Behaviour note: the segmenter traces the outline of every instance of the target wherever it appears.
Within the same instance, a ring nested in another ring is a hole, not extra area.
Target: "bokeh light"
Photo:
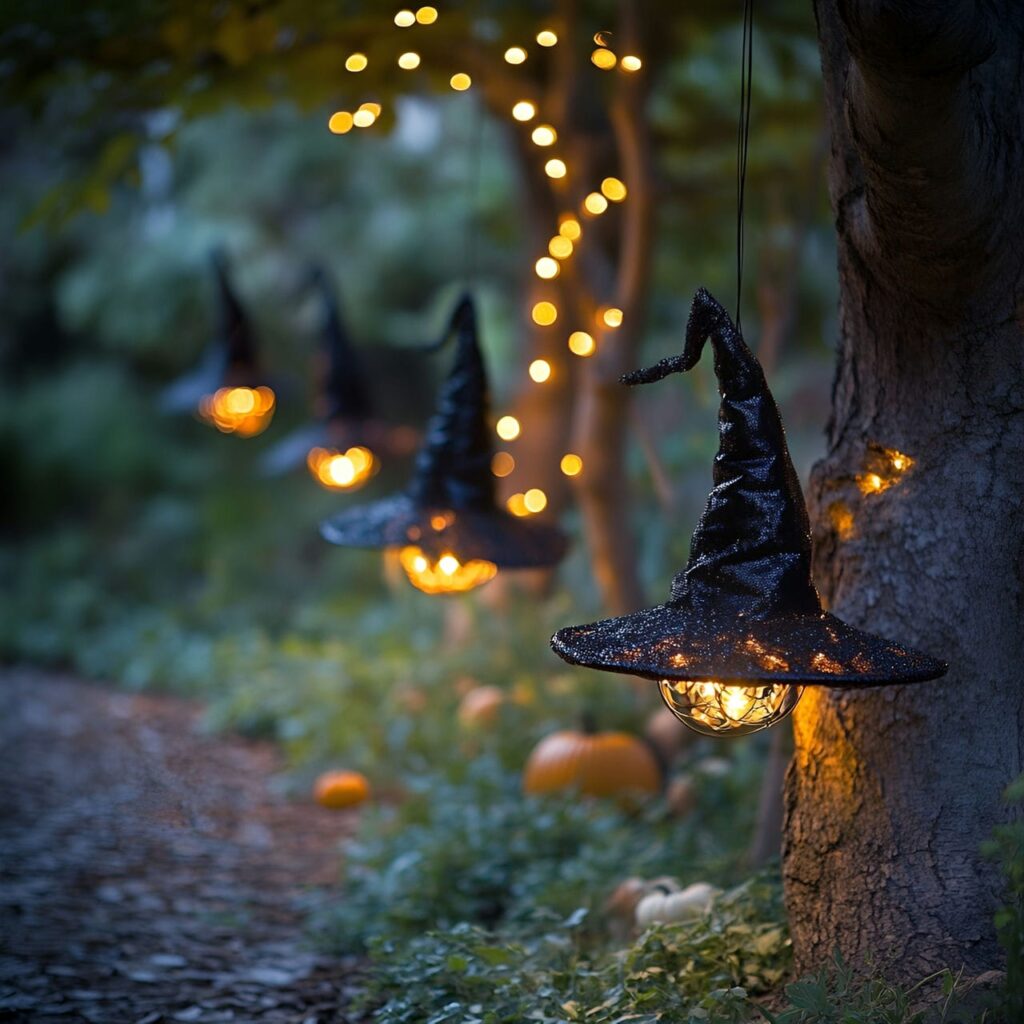
[[[397,62],[399,67],[405,70],[412,70],[417,68],[420,64],[420,57],[418,53],[411,51],[400,54]]]
[[[570,241],[576,241],[581,237],[582,229],[580,224],[576,217],[571,214],[563,214],[559,219],[559,234]]]
[[[514,46],[507,49],[504,54],[504,60],[508,63],[514,65],[522,64],[527,58],[527,53],[522,47]]]
[[[536,108],[534,104],[527,100],[520,100],[514,104],[512,111],[512,115],[515,120],[522,122],[528,121],[534,117],[536,113]]]
[[[566,453],[560,461],[560,468],[562,473],[568,477],[575,477],[581,473],[583,466],[583,460],[579,455],[572,453]]]
[[[627,72],[635,72],[641,69],[642,65],[642,59],[634,55],[626,55],[621,58],[620,67]]]
[[[552,371],[550,363],[545,359],[540,358],[532,361],[528,369],[529,375],[534,382],[539,383],[543,383],[550,379]]]
[[[528,511],[532,513],[538,513],[544,510],[548,501],[546,493],[541,488],[531,488],[525,492],[523,497],[525,506]]]
[[[566,176],[567,170],[566,164],[561,159],[553,158],[546,162],[545,167],[545,173],[550,177],[554,179],[560,179]]]
[[[348,132],[352,129],[354,122],[353,115],[347,111],[337,111],[331,115],[328,124],[329,131],[334,134],[344,134]]]
[[[558,36],[553,30],[542,30],[536,35],[536,40],[538,44],[544,47],[552,47],[556,45],[558,41]]]
[[[531,134],[531,139],[537,146],[544,147],[553,145],[557,138],[557,132],[552,126],[544,124],[534,128]]]
[[[509,452],[503,451],[498,451],[493,456],[491,462],[491,470],[494,476],[501,478],[507,477],[514,471],[516,463],[514,458]]]
[[[427,25],[432,24],[438,20],[438,13],[437,9],[431,6],[423,6],[418,9],[415,14],[415,18],[418,23],[422,25]]]
[[[604,196],[596,192],[592,192],[587,195],[583,202],[584,209],[592,215],[596,216],[606,212],[608,205],[608,201]]]
[[[560,270],[558,262],[549,256],[540,258],[536,261],[535,268],[536,275],[543,279],[553,279],[559,274]]]
[[[497,434],[502,440],[509,441],[515,440],[519,436],[521,431],[521,427],[517,418],[511,415],[504,415],[497,421],[495,429]]]
[[[349,55],[345,62],[345,68],[350,72],[359,72],[367,68],[368,60],[364,53],[354,53]]]
[[[412,10],[404,9],[396,13],[394,19],[394,23],[400,27],[409,27],[416,23],[416,17]]]
[[[582,357],[587,357],[592,356],[596,348],[595,342],[593,338],[589,333],[582,331],[576,331],[570,334],[568,341],[568,346],[571,352],[576,355]]]
[[[591,57],[591,62],[597,67],[602,70],[609,70],[615,67],[617,59],[613,52],[603,47],[599,47],[592,52]]]
[[[572,241],[567,237],[560,235],[556,235],[549,240],[548,247],[549,254],[559,260],[566,259],[572,254],[574,247]]]
[[[620,179],[613,177],[607,177],[602,180],[600,188],[602,194],[609,200],[615,202],[619,202],[625,199],[627,194],[627,190],[625,185]]]
[[[457,91],[464,91],[470,89],[472,82],[471,77],[465,73],[455,73],[450,79],[450,84],[451,88]]]
[[[558,313],[557,307],[550,301],[543,300],[536,303],[532,310],[532,318],[535,323],[542,326],[549,326],[557,321]]]

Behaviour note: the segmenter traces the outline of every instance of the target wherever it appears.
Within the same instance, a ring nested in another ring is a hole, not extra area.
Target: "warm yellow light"
[[[558,36],[554,31],[548,30],[542,30],[536,35],[536,40],[538,44],[544,47],[551,47],[556,45],[558,41]]]
[[[593,338],[589,333],[581,331],[576,331],[569,336],[568,345],[573,354],[582,357],[589,357],[594,353],[596,346]]]
[[[497,435],[503,440],[507,441],[511,441],[515,439],[520,435],[521,429],[519,421],[513,415],[505,415],[498,419],[495,427]]]
[[[589,213],[596,216],[602,214],[607,209],[608,205],[607,199],[599,193],[593,192],[587,195],[583,202],[584,209]]]
[[[523,493],[517,492],[509,497],[506,502],[506,506],[509,512],[518,517],[524,517],[530,514],[525,504],[525,499]]]
[[[536,107],[532,102],[525,100],[520,100],[514,104],[512,111],[512,115],[514,119],[520,122],[524,122],[528,121],[534,117],[536,113]]]
[[[360,104],[359,110],[371,112],[375,118],[380,116],[382,108],[381,103],[371,101]]]
[[[337,111],[331,115],[328,124],[329,131],[335,134],[344,134],[350,131],[353,126],[354,121],[351,113],[347,111]]]
[[[796,705],[802,693],[802,687],[777,683],[761,682],[737,684],[711,681],[679,681],[661,680],[660,685],[661,694],[668,707],[689,728],[707,735],[744,735],[769,727],[786,717]]]
[[[564,177],[567,172],[566,164],[561,159],[553,158],[546,162],[545,167],[545,171],[548,176],[554,179],[559,179]]]
[[[396,13],[394,19],[394,23],[400,27],[408,27],[416,23],[416,17],[412,10],[404,9]]]
[[[471,87],[472,83],[471,77],[465,73],[455,73],[450,79],[450,85],[453,90],[460,91],[466,91]]]
[[[625,185],[620,179],[613,177],[607,177],[602,180],[600,188],[604,196],[610,201],[617,202],[624,200],[627,194],[627,190]]]
[[[602,310],[599,315],[600,319],[606,327],[614,329],[620,327],[623,321],[623,311],[616,307],[609,307]]]
[[[377,459],[369,449],[359,446],[349,448],[345,453],[318,447],[312,448],[307,456],[307,467],[314,478],[327,489],[353,491],[362,486],[378,469]]]
[[[583,468],[583,460],[579,455],[572,453],[567,453],[562,458],[560,462],[560,468],[562,473],[568,477],[574,477],[580,474]]]
[[[416,546],[402,547],[399,553],[399,561],[411,583],[424,593],[431,594],[460,593],[473,589],[493,579],[497,572],[497,565],[487,560],[471,560],[463,563],[452,552],[443,552],[434,562]]]
[[[635,72],[641,69],[642,65],[642,60],[638,56],[632,55],[626,55],[621,58],[620,63],[621,69],[627,72]]]
[[[548,246],[549,254],[557,259],[566,259],[572,254],[574,247],[572,242],[569,238],[562,235],[556,235],[549,241]]]
[[[265,430],[272,418],[276,401],[273,391],[269,387],[262,386],[254,389],[246,387],[227,387],[219,389],[211,395],[204,396],[199,403],[199,417],[224,433],[233,433],[243,437],[255,436]]]
[[[554,278],[559,274],[560,270],[558,262],[550,257],[541,257],[536,261],[535,270],[537,276],[543,279],[550,279]]]
[[[538,488],[531,488],[525,492],[523,498],[526,509],[531,513],[538,513],[544,510],[547,505],[547,497],[544,491]]]
[[[532,130],[531,137],[532,141],[538,146],[542,147],[546,147],[554,144],[557,139],[557,132],[551,125],[539,125]]]
[[[527,58],[527,52],[521,47],[515,46],[507,49],[504,54],[504,60],[508,63],[514,65],[522,64]]]
[[[397,62],[399,67],[406,70],[411,70],[417,68],[420,63],[420,57],[418,53],[411,51],[400,54]]]
[[[546,382],[551,377],[552,369],[550,363],[544,359],[537,359],[532,361],[528,369],[529,375],[534,382],[539,383]]]
[[[858,477],[858,482],[861,492],[865,494],[877,493],[885,489],[885,482],[880,475],[873,473],[868,473]]]
[[[354,53],[349,55],[345,62],[345,68],[350,72],[359,72],[367,68],[368,60],[364,53]]]
[[[498,451],[493,456],[491,462],[491,470],[494,476],[501,478],[507,477],[514,471],[516,463],[514,458],[510,453],[503,451]]]
[[[554,323],[557,319],[558,314],[557,307],[552,303],[548,301],[540,301],[534,305],[531,316],[534,322],[542,326],[548,326]]]
[[[600,69],[604,70],[608,70],[615,67],[617,60],[616,55],[608,49],[600,46],[591,53],[591,62]]]
[[[356,127],[362,128],[372,126],[375,121],[377,116],[372,109],[366,108],[359,108],[353,117],[353,121]]]
[[[581,237],[582,231],[579,221],[571,214],[563,214],[559,219],[559,234],[569,241],[576,241]]]
[[[438,20],[438,11],[433,6],[425,6],[418,9],[415,14],[415,18],[418,23],[424,25],[432,24]]]

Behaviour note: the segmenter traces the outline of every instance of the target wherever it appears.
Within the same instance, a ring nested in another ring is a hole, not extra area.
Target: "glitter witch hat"
[[[721,399],[719,418],[720,447],[713,468],[714,488],[692,539],[688,564],[675,576],[667,603],[632,614],[559,630],[550,641],[554,651],[566,661],[586,667],[667,681],[711,680],[742,685],[777,684],[853,687],[925,681],[945,674],[946,664],[909,648],[855,628],[824,612],[811,577],[811,542],[807,511],[788,450],[780,416],[759,364],[721,305],[702,288],[693,299],[683,353],[622,378],[629,385],[650,383],[697,365],[706,340],[711,340]]]
[[[412,479],[402,493],[344,511],[322,523],[321,532],[330,543],[361,548],[385,548],[415,545],[430,557],[451,551],[462,561],[478,560],[490,562],[500,569],[546,568],[557,563],[565,553],[568,540],[558,527],[513,516],[497,505],[491,462],[492,455],[487,376],[478,342],[475,307],[467,294],[459,300],[443,337],[433,348],[440,348],[453,334],[456,340],[455,362],[441,390],[437,406],[416,459]]]

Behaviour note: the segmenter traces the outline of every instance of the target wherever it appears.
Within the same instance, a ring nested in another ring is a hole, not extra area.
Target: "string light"
[[[331,115],[328,124],[329,131],[334,134],[344,134],[348,132],[352,129],[354,122],[353,115],[347,111],[337,111]]]
[[[528,372],[532,380],[537,383],[543,383],[550,379],[552,371],[550,363],[544,359],[537,359],[530,363]]]
[[[520,122],[525,122],[530,120],[536,115],[536,107],[532,102],[525,100],[520,100],[514,104],[512,111],[512,115],[514,119]]]
[[[416,17],[412,11],[407,9],[404,9],[397,12],[394,18],[394,23],[399,27],[409,27],[416,23]]]
[[[570,241],[575,241],[579,239],[582,233],[581,225],[577,219],[571,214],[563,214],[559,219],[559,234]]]
[[[397,62],[399,67],[405,70],[411,70],[417,68],[420,63],[420,57],[418,53],[410,51],[400,54]]]
[[[422,25],[427,25],[432,24],[438,20],[438,11],[433,6],[425,6],[418,9],[415,14],[415,18],[418,23]]]
[[[557,139],[557,133],[553,127],[549,125],[539,125],[533,129],[531,136],[532,141],[538,146],[543,147],[552,145]]]
[[[506,477],[514,471],[516,463],[514,458],[510,453],[503,451],[498,451],[493,456],[491,462],[491,470],[494,476],[500,478]]]
[[[626,55],[621,58],[620,67],[627,72],[635,72],[641,69],[642,65],[642,60],[638,57],[634,55]]]
[[[582,357],[588,357],[594,354],[596,347],[593,337],[589,333],[582,331],[576,331],[569,335],[568,346],[571,352],[576,355]]]
[[[468,90],[471,86],[472,82],[471,77],[465,73],[455,73],[450,80],[450,85],[453,90],[460,91]]]
[[[616,307],[609,307],[602,310],[599,314],[599,319],[609,328],[618,328],[623,323],[623,311]]]
[[[503,440],[508,441],[514,440],[520,435],[521,429],[519,421],[513,415],[505,415],[498,420],[495,427],[497,435]]]
[[[522,47],[514,46],[507,49],[504,54],[504,60],[508,63],[514,65],[522,64],[527,58],[527,53]]]
[[[536,40],[538,44],[544,47],[552,47],[557,44],[558,38],[555,32],[550,30],[542,30],[536,35]]]
[[[568,477],[574,477],[580,474],[583,468],[583,460],[579,455],[572,453],[567,453],[562,458],[560,462],[560,468],[562,473]]]
[[[568,238],[561,235],[555,235],[548,243],[549,254],[557,259],[567,259],[573,252],[573,244]]]
[[[379,117],[382,109],[381,104],[374,101],[368,101],[360,104],[359,110],[363,110],[371,112],[375,118]]]
[[[525,492],[523,498],[526,509],[532,513],[540,513],[547,505],[547,497],[544,491],[539,488],[531,488]]]
[[[620,202],[626,198],[627,192],[626,186],[620,179],[613,177],[607,177],[602,180],[600,188],[603,195],[609,200],[615,202]]]
[[[611,51],[603,47],[599,47],[592,52],[591,57],[592,63],[601,70],[609,70],[615,67],[617,60],[616,55]]]
[[[541,257],[536,262],[535,267],[535,271],[538,277],[545,280],[552,279],[558,276],[560,269],[558,262],[554,259],[550,257]]]
[[[557,320],[558,312],[556,306],[552,303],[548,301],[540,301],[533,306],[532,313],[532,318],[535,323],[542,326],[548,326],[552,324]]]
[[[312,448],[307,455],[307,466],[315,479],[327,489],[353,491],[359,488],[377,471],[378,465],[376,458],[370,450],[360,446],[356,446],[348,449],[345,453],[317,447]]]
[[[362,53],[354,53],[349,55],[345,62],[345,67],[348,72],[360,72],[366,68],[368,63],[367,57]]]
[[[587,195],[583,202],[584,209],[592,215],[596,216],[605,212],[608,206],[608,202],[606,198],[599,193],[593,192]]]
[[[377,116],[372,109],[365,107],[361,107],[353,116],[353,122],[356,127],[365,128],[373,125]]]
[[[452,552],[445,552],[433,563],[420,548],[414,546],[402,547],[399,553],[399,560],[410,582],[420,590],[428,594],[462,593],[475,588],[494,578],[498,570],[494,563],[484,560],[471,560],[463,564]]]
[[[524,517],[530,514],[529,510],[526,508],[524,495],[521,491],[513,494],[507,499],[506,504],[507,509],[514,515],[518,517]]]
[[[269,424],[274,412],[276,400],[274,393],[269,387],[261,386],[254,389],[246,387],[224,387],[201,399],[198,412],[201,418],[224,433],[233,433],[243,437],[250,437],[261,433]]]
[[[545,171],[548,176],[554,179],[559,179],[565,177],[567,170],[566,164],[561,159],[553,158],[546,162],[545,167]]]

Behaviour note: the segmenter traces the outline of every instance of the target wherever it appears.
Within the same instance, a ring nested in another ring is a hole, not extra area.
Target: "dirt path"
[[[302,909],[329,889],[338,871],[338,843],[354,820],[276,795],[274,783],[279,764],[270,746],[199,732],[197,708],[175,699],[126,695],[29,670],[4,670],[0,678],[0,1021],[181,1022],[343,1022],[353,965],[324,959],[305,944]]]

